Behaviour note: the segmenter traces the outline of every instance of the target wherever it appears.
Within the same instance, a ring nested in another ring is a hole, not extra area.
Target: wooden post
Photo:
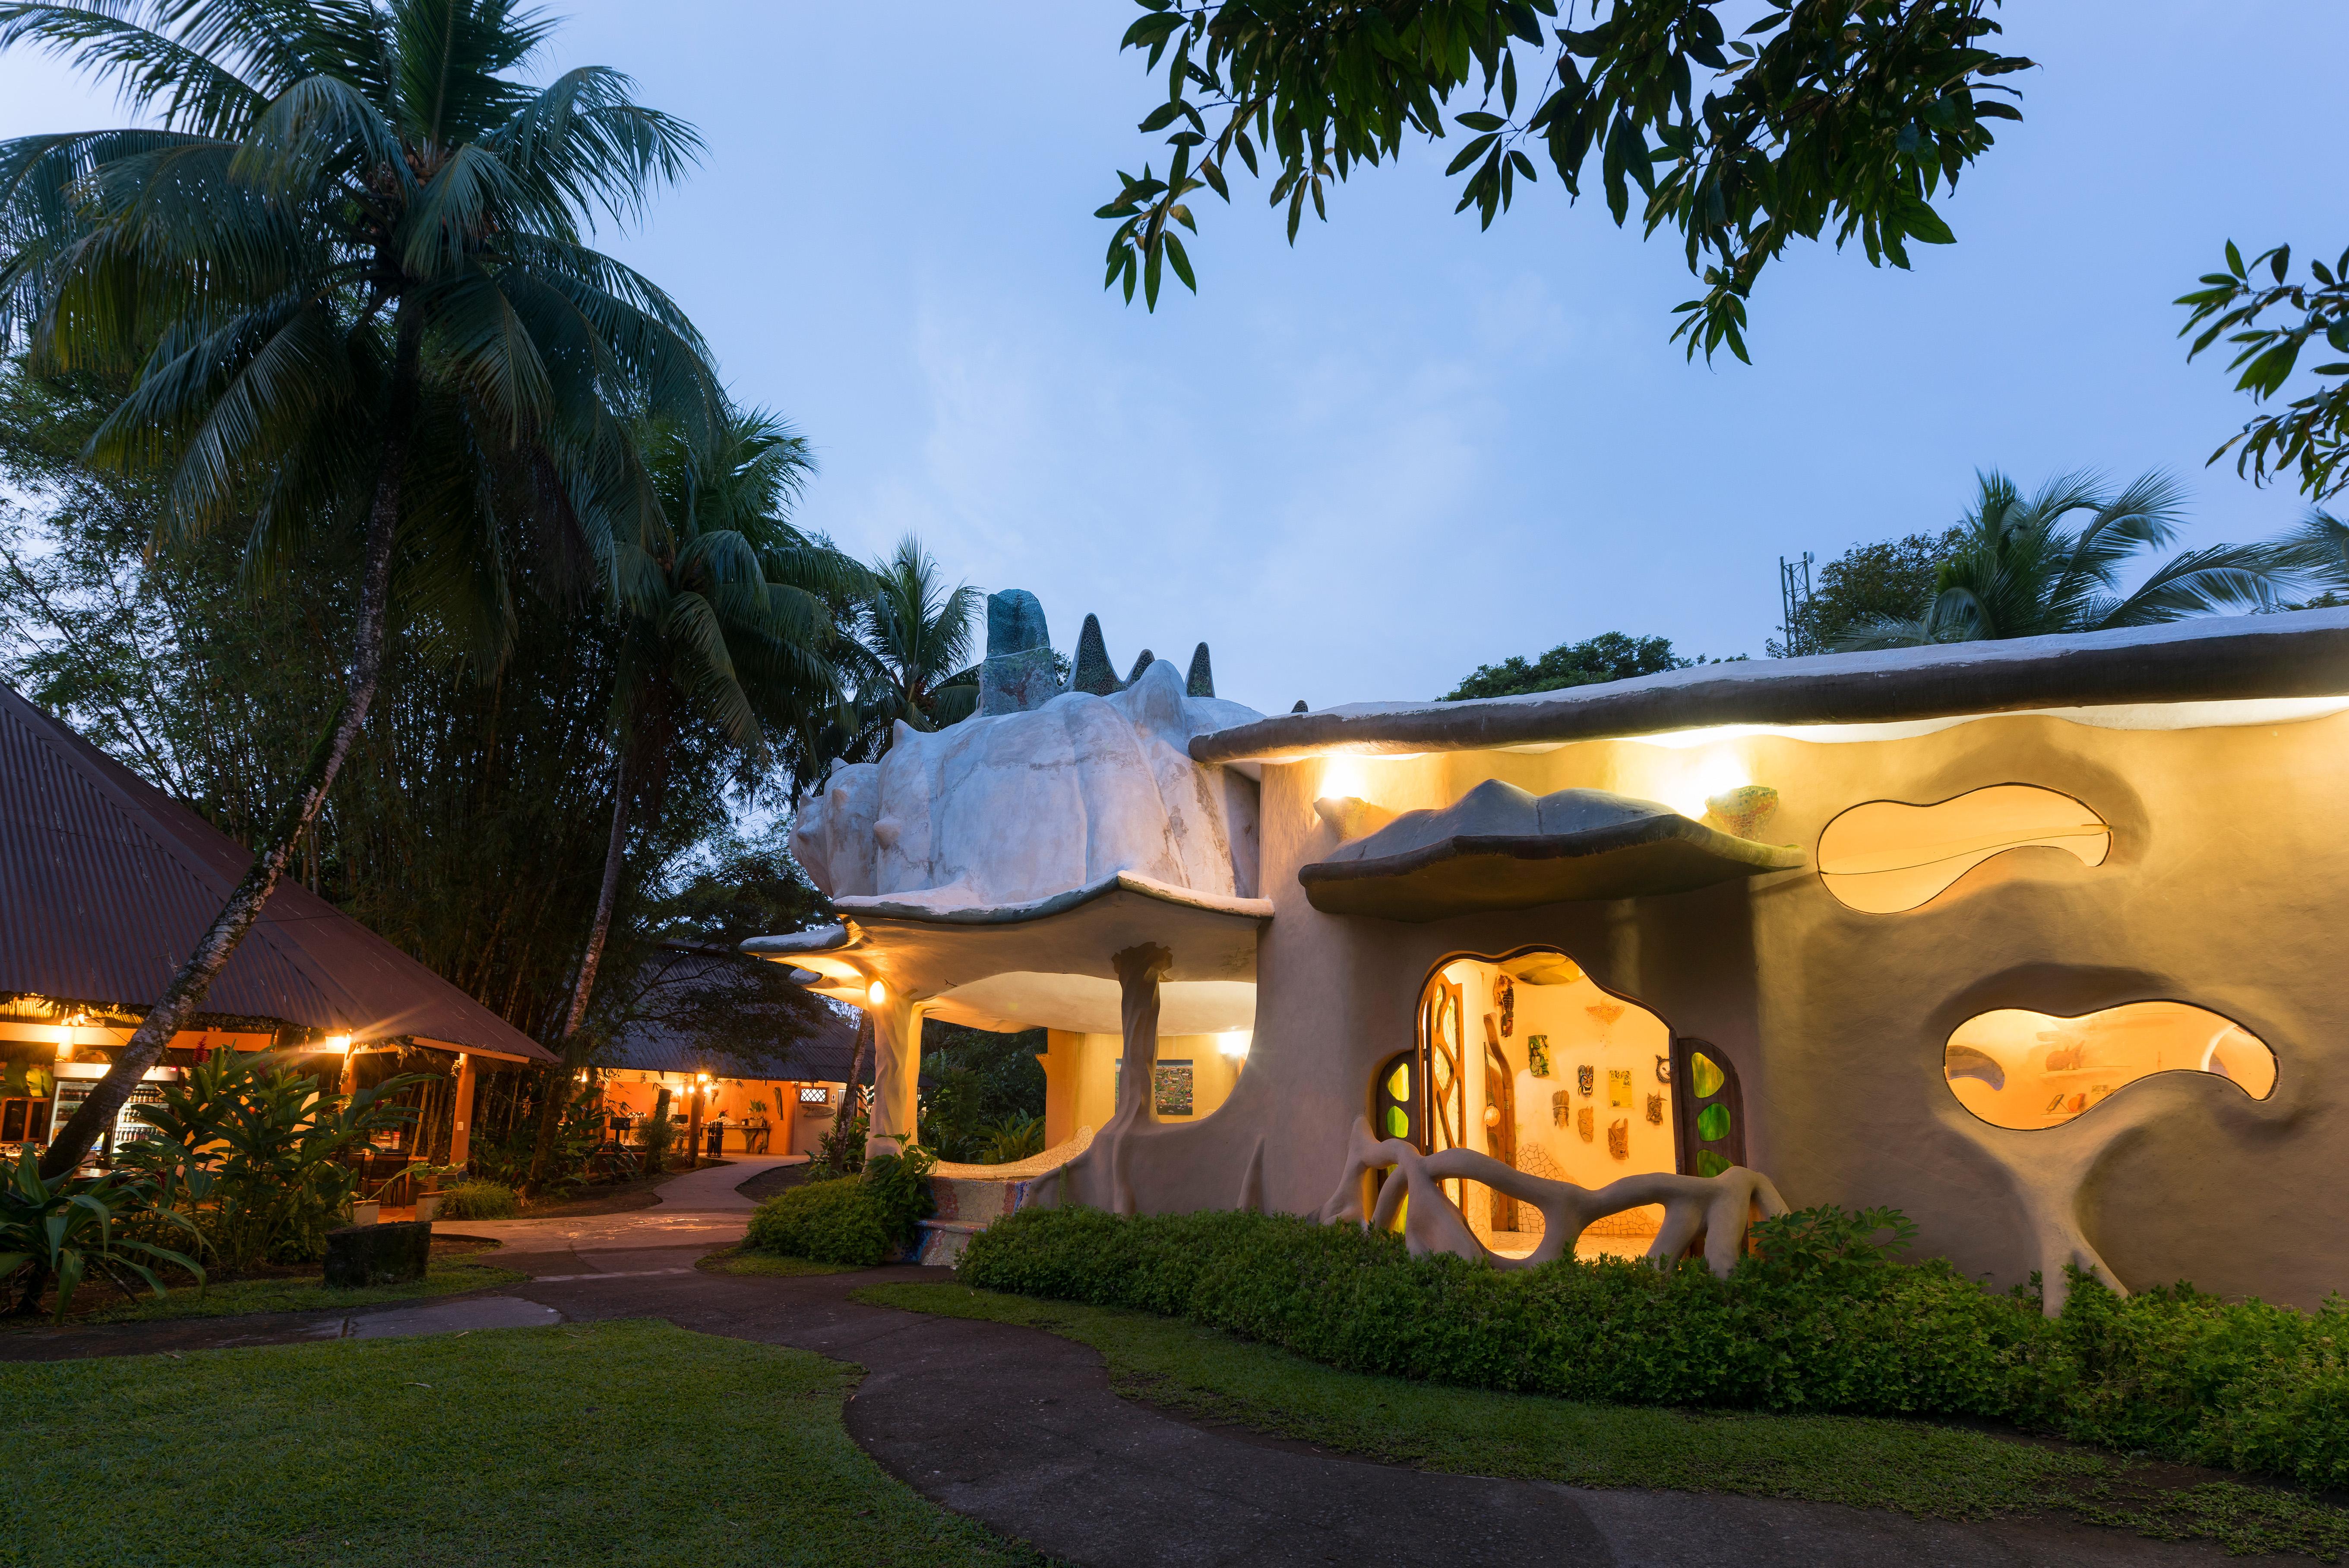
[[[455,1088],[451,1138],[448,1164],[463,1168],[469,1161],[471,1124],[473,1115],[477,1078],[471,1054],[460,1053]]]
[[[701,1162],[700,1140],[701,1120],[707,1098],[698,1076],[688,1077],[687,1090],[688,1098],[688,1139],[689,1158],[688,1170],[698,1170]]]

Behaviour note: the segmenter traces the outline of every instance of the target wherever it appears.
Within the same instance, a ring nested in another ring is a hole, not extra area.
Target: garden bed
[[[1016,1213],[975,1236],[957,1273],[965,1284],[1019,1295],[1152,1311],[1251,1338],[1340,1369],[1605,1404],[1986,1419],[2119,1450],[2338,1489],[2349,1485],[2349,1312],[2337,1296],[2318,1315],[2199,1295],[2184,1286],[2125,1297],[2080,1277],[2060,1318],[2044,1317],[2035,1292],[1991,1293],[1942,1262],[1889,1263],[1861,1222],[1834,1211],[1809,1211],[1755,1226],[1756,1252],[1724,1281],[1690,1262],[1670,1271],[1636,1262],[1559,1263],[1507,1274],[1448,1255],[1408,1256],[1400,1236],[1289,1217],[1220,1212],[1129,1219],[1076,1208]]]

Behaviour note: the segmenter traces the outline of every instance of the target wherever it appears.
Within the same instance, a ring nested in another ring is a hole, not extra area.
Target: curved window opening
[[[1515,1169],[1596,1189],[1629,1174],[1683,1170],[1671,1032],[1659,1016],[1601,987],[1569,956],[1551,947],[1490,958],[1459,956],[1438,967],[1420,994],[1415,1047],[1382,1062],[1372,1086],[1372,1129],[1381,1137],[1408,1137],[1425,1153],[1455,1147],[1478,1150]],[[1522,1256],[1538,1244],[1543,1222],[1537,1211],[1475,1181],[1454,1180],[1444,1186],[1481,1240],[1497,1253]],[[1585,1233],[1581,1255],[1642,1253],[1661,1223],[1661,1208],[1609,1217]]]
[[[1953,1094],[1971,1113],[1993,1125],[2015,1130],[2040,1130],[2066,1124],[2135,1081],[2160,1072],[2190,1071],[2213,1074],[2233,1083],[2257,1100],[2272,1094],[2278,1071],[2274,1053],[2265,1043],[2231,1020],[2197,1006],[2173,1001],[2146,1001],[2068,1018],[2024,1009],[1998,1009],[1970,1018],[1951,1035],[1945,1050],[1945,1078]]]
[[[2074,797],[2036,786],[2008,784],[1982,788],[1930,806],[1883,800],[1851,807],[1830,821],[1819,839],[1817,859],[1822,882],[1840,903],[1868,913],[1902,913],[1929,903],[1982,861],[2010,851],[2034,846],[2060,848],[2091,867],[2102,864],[2111,852],[2112,830],[2092,810]]]

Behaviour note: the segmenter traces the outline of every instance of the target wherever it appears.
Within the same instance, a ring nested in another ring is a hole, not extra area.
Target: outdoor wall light
[[[885,983],[875,978],[867,988],[867,997],[870,1004],[874,1006],[885,1005],[887,998],[887,991]]]
[[[347,1057],[351,1053],[354,1044],[353,1037],[347,1033],[328,1037],[325,1042],[324,1048],[331,1052],[337,1052]]]
[[[1252,1031],[1231,1031],[1217,1035],[1217,1049],[1222,1056],[1237,1059],[1247,1057],[1252,1039]]]

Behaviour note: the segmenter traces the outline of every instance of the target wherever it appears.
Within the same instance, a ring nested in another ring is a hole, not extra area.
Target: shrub
[[[744,1243],[750,1250],[838,1264],[871,1266],[885,1261],[895,1251],[882,1205],[860,1176],[807,1182],[763,1202],[751,1218]]]
[[[916,1222],[936,1211],[927,1174],[935,1161],[917,1147],[900,1156],[885,1156],[871,1161],[863,1175],[805,1182],[763,1202],[752,1217],[744,1244],[752,1250],[833,1264],[871,1267],[908,1249],[916,1238]]]
[[[1411,1258],[1399,1236],[1293,1217],[1218,1212],[1122,1218],[1086,1209],[1022,1211],[972,1237],[957,1277],[978,1288],[1160,1312],[1264,1342],[1341,1368],[1603,1402],[1996,1418],[2065,1438],[2334,1488],[2349,1483],[2349,1304],[2336,1296],[2313,1316],[2254,1301],[2228,1303],[2182,1285],[2125,1298],[2076,1272],[2063,1316],[2046,1319],[2036,1289],[1992,1293],[1940,1260],[1898,1264],[1888,1258],[1914,1231],[1896,1212],[1805,1211],[1755,1226],[1755,1251],[1725,1280],[1688,1261],[1670,1270],[1630,1260],[1561,1261],[1509,1273],[1444,1254]]]
[[[442,1190],[440,1215],[442,1220],[489,1220],[513,1217],[517,1208],[516,1195],[511,1187],[502,1183],[485,1181],[466,1181]]]

